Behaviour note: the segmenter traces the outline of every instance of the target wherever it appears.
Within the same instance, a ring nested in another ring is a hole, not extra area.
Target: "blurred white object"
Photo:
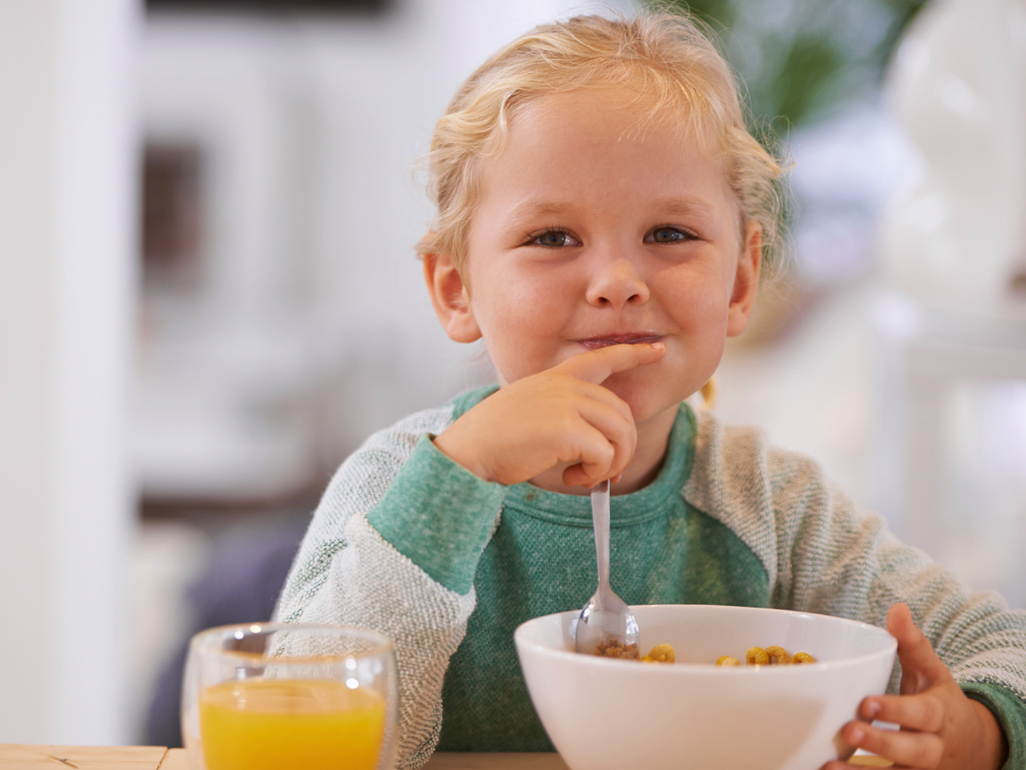
[[[1015,420],[1018,386],[1026,377],[1026,0],[939,0],[927,6],[907,31],[888,75],[891,105],[919,154],[919,169],[910,186],[886,211],[881,224],[881,254],[889,283],[899,291],[882,295],[870,307],[880,351],[881,431],[878,456],[882,511],[902,538],[955,568],[975,587],[1000,589],[1015,607],[1026,601],[1021,560],[1002,558],[1006,545],[1019,546],[1026,515],[1021,499],[1023,441],[1012,431],[994,431],[988,425]],[[981,456],[1007,458],[1007,463],[970,461]]]
[[[895,285],[930,306],[977,315],[1026,318],[1026,292],[1021,285],[1026,274],[1026,0],[939,0],[926,6],[907,31],[891,67],[889,85],[893,107],[921,154],[921,168],[911,187],[890,207],[881,224],[882,249],[887,271]]]
[[[134,491],[128,452],[126,403],[130,397],[130,324],[134,314],[135,166],[136,124],[130,77],[137,67],[136,42],[142,3],[137,0],[33,0],[29,2],[0,2],[0,241],[3,269],[0,293],[0,462],[3,472],[0,496],[3,535],[0,539],[0,660],[4,660],[0,698],[0,742],[51,744],[120,744],[128,738],[126,646],[127,556],[132,529]]]
[[[1020,555],[1026,526],[1026,437],[1016,428],[1026,417],[1026,324],[932,312],[899,294],[880,294],[868,307],[877,333],[879,354],[881,429],[876,456],[881,493],[880,508],[900,538],[956,569],[973,587],[998,589],[1014,607],[1026,606],[1026,593],[1021,558],[1006,553],[1009,549]]]

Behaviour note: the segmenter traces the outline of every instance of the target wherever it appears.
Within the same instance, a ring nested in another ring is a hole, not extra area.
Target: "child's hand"
[[[563,471],[563,484],[589,486],[620,475],[633,457],[637,440],[636,427],[629,405],[601,384],[613,374],[658,361],[665,352],[664,344],[615,345],[583,352],[548,370],[521,379],[507,385],[465,413],[434,440],[438,449],[482,479],[509,485],[525,481],[557,465],[571,464]]]
[[[897,653],[902,667],[901,694],[868,697],[860,705],[861,716],[870,721],[877,720],[900,725],[901,731],[881,729],[861,721],[848,722],[840,734],[848,744],[891,760],[897,768],[934,768],[946,770],[998,770],[1005,762],[1007,747],[1004,735],[992,713],[982,704],[967,697],[961,690],[948,669],[935,653],[929,641],[915,625],[906,604],[895,604],[888,613],[887,629],[898,641]],[[856,769],[855,765],[830,761],[822,770]]]

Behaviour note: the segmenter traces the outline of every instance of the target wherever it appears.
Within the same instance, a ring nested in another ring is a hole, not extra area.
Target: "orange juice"
[[[199,696],[200,728],[207,770],[281,770],[288,768],[315,770],[374,770],[378,764],[385,724],[385,700],[379,693],[363,688],[351,689],[341,682],[326,680],[250,679],[226,682],[204,689]]]

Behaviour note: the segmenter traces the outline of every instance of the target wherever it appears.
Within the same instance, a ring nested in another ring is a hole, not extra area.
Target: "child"
[[[434,309],[449,336],[460,343],[484,339],[498,374],[498,386],[467,393],[441,408],[420,412],[375,435],[342,465],[324,495],[280,599],[278,616],[287,621],[336,622],[375,627],[395,640],[400,671],[399,767],[418,768],[438,750],[552,750],[523,685],[512,641],[514,627],[530,617],[582,607],[596,585],[588,487],[612,478],[612,551],[614,590],[628,603],[717,603],[785,608],[854,618],[887,627],[898,638],[902,694],[865,699],[860,716],[903,725],[902,732],[884,731],[858,720],[843,729],[843,740],[911,767],[1026,768],[1026,613],[1010,611],[998,596],[972,593],[920,552],[896,543],[876,516],[859,512],[808,459],[768,447],[758,432],[722,427],[710,412],[697,414],[684,402],[715,373],[727,337],[742,333],[750,316],[763,263],[775,253],[779,165],[745,130],[735,86],[726,63],[691,21],[675,15],[654,15],[626,21],[585,16],[534,30],[490,59],[462,86],[436,128],[430,159],[438,218],[419,248]]]

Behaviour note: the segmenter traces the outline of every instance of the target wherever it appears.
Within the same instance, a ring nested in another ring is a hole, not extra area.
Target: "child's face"
[[[528,104],[511,122],[507,145],[499,155],[483,162],[479,200],[469,229],[463,281],[446,289],[456,313],[442,319],[452,337],[465,342],[483,336],[503,385],[554,366],[572,356],[602,345],[636,340],[665,342],[666,354],[658,363],[611,376],[604,384],[629,403],[638,424],[676,406],[710,379],[721,358],[726,337],[741,333],[750,312],[758,275],[759,232],[753,225],[745,238],[740,232],[738,209],[719,164],[696,143],[684,143],[665,127],[638,128],[637,108],[629,105],[627,92],[609,88],[545,96]]]

